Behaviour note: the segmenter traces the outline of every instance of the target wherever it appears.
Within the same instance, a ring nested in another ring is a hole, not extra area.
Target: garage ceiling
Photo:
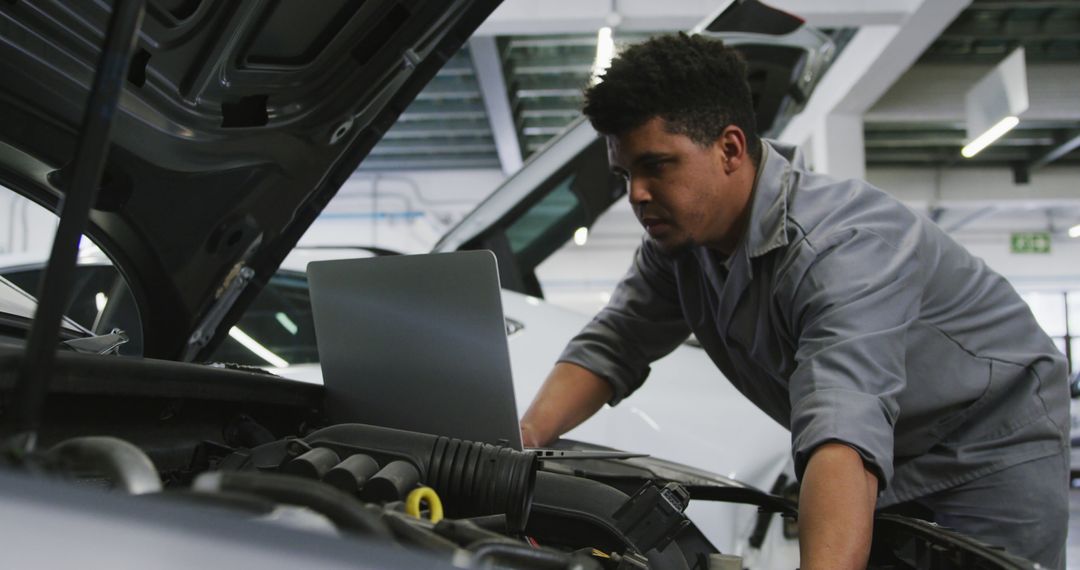
[[[581,114],[582,92],[590,77],[597,41],[596,34],[560,34],[555,35],[501,36],[496,38],[493,47],[498,65],[500,90],[486,90],[479,73],[495,73],[475,63],[473,52],[484,47],[475,42],[462,48],[405,112],[364,163],[364,170],[404,170],[458,168],[499,168],[500,164],[498,144],[492,125],[500,122],[488,112],[486,98],[502,98],[508,105],[508,115],[500,119],[511,127],[512,143],[523,158],[530,156]],[[617,33],[616,44],[631,45],[661,32]],[[831,36],[841,50],[855,31],[852,27],[824,31]]]
[[[588,79],[596,45],[595,34],[578,33],[546,35],[501,35],[488,45],[474,41],[460,51],[408,109],[366,160],[363,170],[398,170],[507,167],[507,152],[518,161],[531,155],[579,114],[582,88]],[[1080,71],[1080,0],[974,0],[928,49],[908,75],[924,75],[923,83],[940,76],[952,77],[962,106],[962,89],[1018,46],[1025,47],[1029,69],[1059,65],[1065,72]],[[1019,174],[1049,164],[1080,164],[1080,110],[1073,116],[1022,116],[1020,126],[971,160],[962,160],[959,152],[966,140],[962,114],[943,118],[917,112],[898,117],[872,111],[867,114],[864,126],[867,165],[874,166],[900,166],[943,167],[996,164],[1012,164]],[[622,32],[615,30],[617,43],[640,41],[651,34],[642,31]],[[855,29],[848,27],[830,31],[837,43],[844,44]],[[488,61],[497,61],[498,65],[476,65],[475,50],[490,50]],[[1080,97],[1074,92],[1070,101],[1075,106]],[[914,81],[905,76],[897,85]]]
[[[1024,47],[1031,78],[1029,88],[1033,91],[1047,88],[1034,77],[1039,69],[1059,69],[1068,75],[1080,73],[1080,0],[974,0],[925,52],[916,67],[940,67],[963,73],[974,67],[984,73],[1018,47]],[[1037,168],[1051,162],[1080,164],[1080,120],[1062,117],[1041,117],[1031,120],[1022,114],[1020,124],[1011,132],[972,159],[960,159],[960,148],[967,142],[963,121],[876,121],[872,112],[864,125],[867,165],[958,166],[997,164],[1010,164],[1021,170]],[[1080,92],[1071,94],[1072,105],[1080,108]],[[1038,97],[1033,93],[1033,105]]]
[[[528,157],[580,114],[581,92],[589,79],[597,42],[595,33],[545,36],[503,36],[496,38],[493,45],[499,69],[493,70],[474,65],[473,51],[479,49],[476,43],[464,47],[406,111],[365,163],[365,169],[466,168],[497,168],[501,165],[492,123],[498,120],[487,113],[485,97],[502,98],[508,106],[508,115],[497,119],[510,124],[513,139],[508,144],[515,146],[519,157]],[[478,71],[500,75],[499,88],[484,92]],[[647,34],[617,37],[619,42],[641,41]]]

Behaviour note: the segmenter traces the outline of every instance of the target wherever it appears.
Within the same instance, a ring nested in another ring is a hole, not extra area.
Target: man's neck
[[[760,175],[760,166],[763,161],[762,157],[756,165],[751,161],[746,163],[746,167],[736,174],[735,185],[736,191],[745,196],[745,200],[740,207],[740,211],[734,223],[721,242],[707,247],[720,253],[726,257],[732,254],[746,237],[748,228],[752,213],[753,198],[756,191],[757,181]]]

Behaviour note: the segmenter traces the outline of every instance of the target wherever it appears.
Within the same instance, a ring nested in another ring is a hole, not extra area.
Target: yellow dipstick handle
[[[443,519],[443,508],[440,499],[435,490],[429,487],[419,487],[408,494],[405,503],[405,510],[406,514],[420,518],[420,506],[422,501],[426,501],[430,511],[430,518],[431,522],[436,523]]]

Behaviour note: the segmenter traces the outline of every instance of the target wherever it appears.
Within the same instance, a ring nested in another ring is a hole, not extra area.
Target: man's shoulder
[[[928,220],[883,190],[862,179],[839,179],[806,170],[792,170],[792,186],[788,194],[787,218],[790,236],[811,245],[819,245],[859,232],[875,235],[889,241],[897,242],[912,237],[912,232],[920,231]]]
[[[887,236],[923,224],[923,217],[886,192],[863,179],[843,179],[812,171],[806,164],[798,147],[777,141],[763,139],[767,152],[767,161],[779,159],[779,163],[765,166],[762,183],[779,189],[777,199],[782,201],[784,213],[783,218],[789,244],[826,241],[840,234],[849,234],[855,227]]]

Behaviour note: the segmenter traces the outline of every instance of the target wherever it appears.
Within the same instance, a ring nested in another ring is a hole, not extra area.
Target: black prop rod
[[[84,113],[71,175],[67,180],[61,204],[60,219],[49,259],[38,294],[38,302],[16,388],[12,412],[15,434],[12,443],[16,451],[28,452],[33,450],[49,388],[64,307],[70,295],[77,259],[79,241],[87,227],[90,209],[95,202],[107,154],[115,114],[138,31],[144,14],[145,0],[115,0],[102,49]]]

